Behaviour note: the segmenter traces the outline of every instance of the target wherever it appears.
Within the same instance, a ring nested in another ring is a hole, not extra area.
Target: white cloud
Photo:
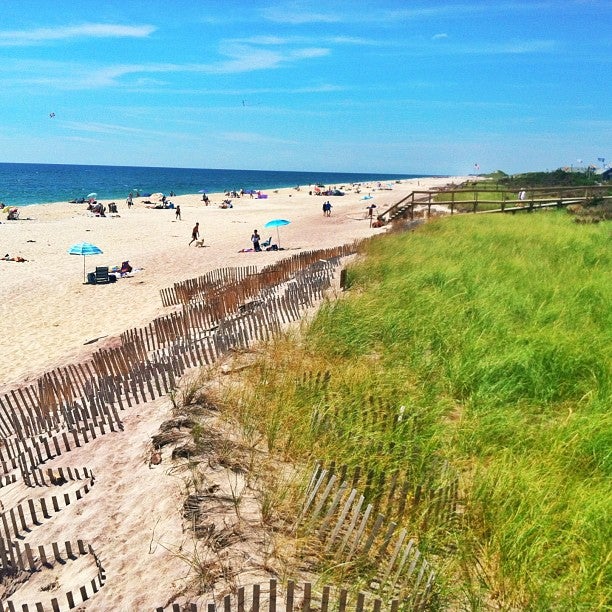
[[[272,48],[265,48],[225,41],[220,50],[221,59],[206,63],[149,63],[119,64],[104,66],[94,66],[72,62],[20,61],[0,63],[0,72],[4,72],[3,83],[7,86],[32,85],[65,89],[88,89],[125,86],[133,87],[152,86],[162,86],[166,83],[151,75],[167,75],[185,73],[220,74],[236,74],[264,70],[271,70],[279,67],[328,55],[330,50],[322,47]]]
[[[306,59],[326,56],[330,53],[329,49],[323,48],[316,48],[306,48],[297,50],[289,53],[289,58]]]
[[[279,144],[296,144],[296,142],[288,140],[276,138],[258,133],[246,132],[225,132],[218,135],[223,141],[250,144],[272,143]]]
[[[473,46],[468,46],[458,49],[459,52],[466,53],[506,54],[523,54],[555,51],[556,45],[555,41],[549,40],[516,40],[499,43],[491,43],[477,44]]]
[[[286,7],[283,9],[271,8],[263,10],[261,15],[266,19],[278,23],[286,23],[296,25],[301,25],[309,23],[336,23],[342,20],[338,15],[320,13],[322,12],[311,12],[295,10]]]
[[[62,121],[61,124],[63,128],[77,133],[76,135],[67,137],[75,139],[82,139],[87,137],[78,134],[88,134],[109,135],[116,136],[125,135],[133,137],[150,137],[158,139],[161,138],[190,139],[195,136],[181,132],[169,132],[166,130],[155,130],[139,128],[125,125],[101,123],[97,122]]]
[[[102,24],[90,23],[76,26],[69,26],[49,28],[40,28],[28,30],[0,31],[0,46],[23,46],[41,44],[48,41],[79,39],[104,38],[142,38],[148,36],[157,29],[152,25],[130,26],[111,24]]]
[[[444,33],[439,33],[432,36],[432,40],[437,40],[444,39],[448,38],[448,34]]]
[[[298,45],[318,43],[323,44],[353,45],[360,46],[371,46],[388,44],[388,41],[384,41],[352,36],[321,36],[312,35],[308,36],[293,36],[289,37],[267,36],[256,36],[245,38],[232,39],[231,42],[238,44],[249,44],[267,46]]]
[[[502,41],[473,40],[465,42],[459,42],[456,38],[452,38],[442,34],[431,38],[432,44],[425,45],[420,41],[412,41],[405,44],[400,52],[405,55],[419,56],[433,54],[440,54],[456,56],[463,55],[506,55],[551,53],[556,51],[559,45],[556,40],[536,39],[521,39]],[[448,40],[443,44],[438,43],[440,39]]]

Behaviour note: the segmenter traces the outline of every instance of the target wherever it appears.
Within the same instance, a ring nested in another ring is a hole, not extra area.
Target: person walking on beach
[[[177,205],[175,214],[176,220],[181,220],[181,214],[180,205]]]
[[[127,203],[128,209],[132,207],[133,203],[133,196],[131,192],[130,192],[127,198]]]
[[[255,229],[251,237],[252,244],[253,242],[254,251],[259,252],[261,251],[260,242],[260,236],[257,229]]]
[[[197,241],[199,238],[199,222],[196,222],[196,223],[192,230],[192,238],[190,242],[189,241],[189,246],[190,246],[192,242]]]

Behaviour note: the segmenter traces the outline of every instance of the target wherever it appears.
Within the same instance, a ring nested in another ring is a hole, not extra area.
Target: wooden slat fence
[[[245,266],[247,267],[217,269],[194,279],[190,279],[177,283],[171,288],[161,290],[161,298],[163,306],[169,306],[184,303],[188,303],[192,297],[200,292],[202,287],[219,287],[234,282],[239,282],[247,276],[257,274],[257,266]]]
[[[406,609],[416,610],[423,609],[430,597],[435,581],[435,573],[419,550],[415,539],[409,537],[407,528],[401,526],[398,521],[388,521],[384,515],[376,511],[374,504],[368,503],[363,493],[354,485],[318,465],[314,470],[304,496],[304,502],[294,527],[298,535],[316,535],[321,543],[312,552],[317,557],[323,555],[346,572],[345,580],[357,580],[357,576],[351,576],[352,567],[359,567],[359,580],[366,576],[365,588],[376,593],[384,599],[398,598]]]
[[[0,396],[1,471],[0,488],[16,481],[18,475],[30,488],[83,479],[75,467],[55,472],[38,468],[47,461],[103,434],[122,430],[120,411],[169,393],[187,369],[213,363],[235,348],[245,348],[256,341],[266,340],[280,331],[283,325],[296,320],[325,293],[343,256],[355,252],[355,246],[298,255],[254,275],[252,267],[233,273],[226,269],[172,290],[181,297],[182,310],[158,318],[143,328],[126,331],[117,347],[97,350],[89,361],[52,370],[32,384]],[[398,529],[398,518],[425,495],[438,500],[433,520],[438,521],[457,500],[457,484],[439,490],[415,488],[408,472],[375,478],[367,469],[355,468],[351,479],[346,467],[337,468],[318,466],[296,528],[313,528],[328,552],[344,562],[358,559],[373,564],[367,591],[375,590],[374,609],[380,610],[385,601],[397,609],[399,599],[412,610],[424,610],[436,577],[405,528]],[[1,562],[5,571],[31,571],[32,566],[18,561],[23,557],[18,544],[23,531],[38,525],[86,494],[95,481],[93,475],[84,467],[84,486],[75,485],[72,493],[28,500],[0,514]],[[372,399],[361,416],[372,427],[396,430],[413,426],[406,415],[395,415]],[[313,604],[311,584],[303,587],[305,610]],[[341,591],[335,607],[348,610],[348,591]],[[325,414],[314,412],[312,421],[313,427],[327,426]],[[329,586],[317,606],[324,610],[329,602]],[[329,373],[308,383],[326,386]],[[355,610],[364,609],[364,593],[357,597]],[[390,443],[379,452],[394,453],[393,435]],[[293,600],[293,587],[287,587],[287,607]],[[342,409],[337,409],[335,422],[343,422]],[[50,557],[39,549],[40,561]],[[381,509],[394,520],[387,523]],[[240,596],[235,606],[241,611]],[[36,601],[32,609],[41,609]]]
[[[337,467],[333,461],[326,468],[328,480],[334,477],[340,482],[344,482],[353,489],[359,488],[366,502],[372,505],[374,513],[382,512],[388,519],[400,524],[408,522],[418,527],[419,531],[427,529],[451,529],[458,519],[459,493],[459,483],[458,474],[445,463],[436,468],[435,463],[424,477],[417,478],[410,468],[395,470],[389,473],[376,473],[367,466],[357,466],[350,468],[346,465]],[[313,477],[319,477],[324,466],[319,465]]]
[[[309,582],[300,584],[290,580],[282,590],[274,578],[267,583],[240,587],[234,595],[226,595],[222,600],[213,600],[202,603],[187,602],[181,603],[174,603],[164,607],[157,607],[154,612],[293,612],[297,610],[304,612],[380,612],[384,611],[395,612],[406,609],[397,599],[385,600],[362,593],[353,594],[346,588],[338,588],[328,585],[320,587]],[[418,601],[414,603],[420,607],[412,607],[413,610],[425,610]]]
[[[21,548],[17,542],[7,548],[5,541],[0,537],[0,560],[4,568],[10,567],[15,578],[13,586],[0,603],[0,612],[56,612],[73,608],[77,605],[84,603],[97,593],[106,581],[106,573],[100,559],[90,544],[80,539],[75,542],[66,541],[62,543],[54,542],[50,545],[39,545],[36,549],[25,543]],[[60,597],[54,597],[46,604],[40,601],[24,602],[15,603],[12,597],[21,582],[28,579],[29,575],[47,568],[52,569],[58,565],[63,565],[86,555],[92,555],[96,568],[88,580],[76,589],[66,592]]]
[[[238,291],[235,285],[228,285],[228,290],[208,312],[204,304],[186,305],[182,311],[159,317],[143,328],[129,330],[121,335],[121,344],[115,348],[101,349],[92,354],[92,360],[47,372],[36,382],[0,396],[0,435],[4,438],[15,436],[24,439],[35,435],[52,433],[62,427],[65,409],[75,402],[93,401],[97,397],[106,402],[119,404],[120,410],[169,392],[186,367],[208,364],[226,353],[235,342],[244,347],[250,341],[266,339],[278,331],[282,324],[297,319],[303,308],[321,297],[323,290],[329,286],[338,257],[331,264],[314,266],[311,275],[304,271],[287,287],[281,290],[266,287],[268,296],[277,294],[274,299],[258,300],[256,290],[261,290],[262,282],[252,283],[252,292]],[[285,277],[286,273],[278,271],[268,275],[268,280],[276,282]]]
[[[319,250],[302,252],[265,267],[259,273],[254,266],[212,272],[197,278],[175,283],[173,287],[161,290],[161,298],[164,306],[185,304],[195,301],[207,301],[220,292],[228,285],[240,286],[251,287],[252,294],[258,293],[262,287],[285,282],[295,274],[320,260],[327,260],[344,257],[357,252],[362,248],[366,240],[362,240],[346,245]]]
[[[220,305],[205,314],[201,303],[186,304],[182,311],[160,317],[144,328],[130,330],[121,336],[121,342],[117,347],[97,350],[90,360],[50,371],[34,382],[0,396],[0,490],[21,480],[33,489],[52,485],[54,494],[26,500],[0,513],[0,574],[27,579],[27,573],[75,554],[96,553],[80,539],[77,548],[65,542],[65,555],[60,552],[61,544],[53,543],[50,550],[40,545],[37,551],[20,543],[25,534],[84,497],[95,483],[95,476],[86,468],[65,467],[53,470],[39,468],[45,463],[104,434],[123,430],[120,411],[164,395],[175,389],[177,379],[190,368],[212,363],[232,349],[270,338],[285,323],[298,319],[306,306],[319,299],[330,284],[340,257],[335,254],[329,260],[312,264],[310,272],[301,267],[305,260],[296,259],[286,266],[267,272],[263,281],[254,279],[252,269],[233,274],[226,270],[206,279],[228,290],[216,290]],[[65,593],[65,599],[70,609],[91,597],[104,583],[105,577],[97,556],[98,575],[76,593]],[[20,602],[20,610],[45,610],[42,602]],[[17,609],[10,598],[0,604],[0,612]],[[65,609],[65,604],[56,598],[51,600],[50,610]],[[300,272],[287,283],[287,269]],[[241,278],[250,291],[245,291],[233,281]],[[273,287],[268,283],[281,283],[285,286]],[[66,487],[58,494],[57,486]]]

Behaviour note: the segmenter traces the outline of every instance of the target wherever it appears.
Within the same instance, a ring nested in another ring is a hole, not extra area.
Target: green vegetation
[[[468,182],[461,186],[461,191],[457,191],[453,193],[443,191],[435,195],[435,203],[442,204],[449,204],[454,201],[454,209],[458,212],[473,212],[475,203],[478,211],[495,210],[500,208],[500,203],[509,200],[516,200],[517,194],[506,190],[495,183],[487,181],[477,181],[475,182]]]
[[[349,293],[325,305],[300,336],[288,335],[275,343],[253,367],[244,370],[243,385],[226,394],[226,406],[236,406],[243,427],[260,429],[272,454],[308,467],[315,460],[367,467],[376,475],[407,469],[418,483],[431,476],[442,462],[460,473],[459,521],[440,530],[409,514],[399,520],[419,540],[419,547],[436,568],[439,609],[604,610],[612,600],[610,577],[612,442],[610,367],[612,363],[612,254],[608,224],[578,225],[563,211],[527,215],[463,216],[430,222],[416,232],[387,235],[371,242],[365,258],[348,269]],[[404,426],[394,431],[382,426],[383,419],[371,418],[373,405],[378,415],[402,413]]]
[[[498,182],[506,188],[517,190],[523,188],[546,187],[554,186],[559,187],[579,187],[595,185],[602,179],[592,171],[575,172],[562,169],[558,169],[550,172],[533,172],[513,175],[500,178]]]
[[[601,176],[595,174],[592,170],[580,171],[573,171],[565,169],[558,169],[554,171],[521,173],[523,174],[509,175],[500,170],[487,174],[481,176],[497,184],[502,188],[513,190],[540,187],[581,187],[600,184]]]

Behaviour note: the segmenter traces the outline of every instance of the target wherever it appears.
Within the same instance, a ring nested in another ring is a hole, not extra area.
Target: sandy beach
[[[371,227],[365,215],[367,204],[374,203],[383,210],[414,190],[462,182],[466,177],[405,180],[381,190],[376,183],[362,184],[360,190],[347,190],[344,196],[329,197],[310,195],[308,186],[267,192],[267,199],[244,197],[232,201],[233,209],[219,208],[225,194],[209,194],[210,205],[205,207],[200,194],[172,197],[171,202],[180,206],[182,220],[176,220],[175,210],[148,208],[144,202],[149,198],[134,198],[134,205],[129,210],[125,202],[117,202],[118,216],[98,217],[87,211],[85,204],[56,203],[23,207],[18,221],[0,223],[0,256],[21,257],[28,261],[0,261],[0,296],[3,314],[0,318],[0,354],[2,358],[1,392],[14,385],[35,379],[43,372],[76,359],[84,353],[96,350],[104,340],[116,336],[126,329],[141,326],[166,311],[162,306],[159,291],[175,282],[196,277],[216,268],[251,265],[262,267],[296,252],[338,245],[385,231]],[[119,266],[127,259],[133,267],[134,273],[113,284],[95,286],[83,284],[83,268],[90,273],[97,266]],[[258,229],[263,241],[270,237],[277,243],[277,230],[263,227],[267,221],[279,218],[288,219],[292,223],[279,229],[281,251],[254,253],[240,251],[251,246],[250,239],[253,229]],[[104,254],[82,257],[67,254],[70,246],[83,241],[94,243]],[[198,221],[205,247],[188,246],[193,226]],[[321,206],[326,199],[333,205],[331,217],[323,217]],[[374,196],[370,201],[361,199],[368,194]]]
[[[117,201],[118,216],[95,217],[82,204],[59,203],[21,208],[21,220],[0,223],[0,251],[13,257],[23,257],[26,262],[0,260],[0,292],[4,312],[0,320],[0,353],[2,357],[1,393],[14,388],[60,365],[74,363],[128,329],[142,326],[169,310],[161,305],[160,289],[218,268],[251,265],[264,266],[295,253],[343,244],[387,230],[370,226],[365,207],[374,202],[381,212],[414,190],[462,183],[467,177],[404,180],[382,190],[375,183],[348,190],[344,196],[333,197],[309,195],[309,187],[268,191],[265,199],[245,197],[232,200],[233,208],[219,208],[225,194],[209,194],[210,206],[205,206],[199,194],[170,198],[181,209],[181,220],[177,220],[175,210],[148,208],[144,198],[135,198],[133,208]],[[78,607],[84,610],[145,610],[164,605],[189,582],[189,560],[195,545],[192,536],[183,530],[181,514],[185,486],[166,455],[157,470],[149,467],[150,439],[170,413],[170,401],[163,397],[122,414],[125,431],[110,433],[44,466],[88,466],[96,476],[96,484],[76,508],[68,508],[26,537],[34,544],[72,540],[85,535],[103,561],[108,581],[94,598]],[[33,576],[11,598],[16,602],[45,601],[80,584],[96,569],[87,557]],[[83,257],[67,254],[70,246],[83,240],[99,246],[104,253],[85,258],[85,272],[93,271],[96,266],[118,266],[127,259],[133,267],[133,273],[109,285],[83,284]],[[263,239],[278,241],[276,229],[266,230],[263,224],[279,217],[291,222],[279,229],[281,251],[248,252],[252,231],[257,228]],[[23,485],[15,484],[3,491],[4,509],[32,495]],[[192,228],[198,221],[205,247],[189,246]],[[238,580],[244,585],[271,577],[268,573],[247,573]],[[225,471],[213,471],[221,488],[228,486]],[[330,218],[323,215],[322,205],[328,199],[333,206]],[[255,526],[249,533],[254,542],[258,537]],[[245,566],[258,566],[251,558]]]

